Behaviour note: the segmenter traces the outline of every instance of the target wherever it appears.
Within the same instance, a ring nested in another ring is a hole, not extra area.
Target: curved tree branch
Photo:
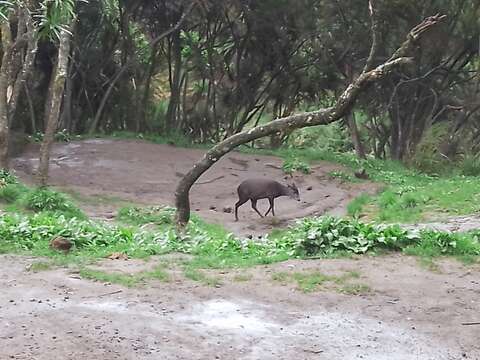
[[[192,168],[180,181],[175,191],[175,204],[177,208],[176,219],[178,227],[183,227],[188,223],[190,216],[190,208],[189,193],[190,189],[197,179],[224,155],[241,144],[282,131],[332,123],[347,115],[362,91],[370,84],[383,78],[392,70],[402,65],[413,63],[414,49],[418,40],[424,32],[444,19],[445,16],[436,15],[426,19],[409,32],[407,39],[388,61],[367,72],[360,74],[339,97],[334,106],[316,111],[295,115],[275,120],[268,123],[234,135],[222,141],[210,149]]]

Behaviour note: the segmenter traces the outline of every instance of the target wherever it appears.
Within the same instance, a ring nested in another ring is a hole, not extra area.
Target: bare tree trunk
[[[129,63],[125,63],[110,82],[109,86],[102,99],[95,115],[95,117],[90,126],[88,133],[93,134],[97,130],[103,111],[108,100],[117,82],[122,76],[129,67]]]
[[[8,116],[8,96],[7,96],[9,85],[9,74],[11,66],[11,60],[12,41],[10,25],[8,21],[4,21],[2,20],[0,24],[2,46],[3,50],[3,56],[0,71],[0,169],[9,169],[8,156],[9,119]]]
[[[177,227],[183,228],[188,222],[190,217],[190,209],[189,192],[191,187],[197,179],[224,155],[239,145],[280,131],[291,130],[305,127],[328,124],[337,121],[348,114],[360,94],[369,84],[383,78],[393,69],[406,64],[412,64],[414,59],[406,56],[413,56],[417,54],[415,47],[419,39],[424,32],[444,19],[445,16],[436,15],[428,18],[411,30],[407,36],[407,39],[389,60],[370,71],[364,72],[357,77],[338,98],[334,106],[316,111],[287,117],[275,120],[265,125],[258,126],[254,128],[234,135],[222,141],[209,150],[191,169],[180,181],[175,192],[175,201],[177,209],[176,216]]]
[[[169,104],[166,117],[166,132],[170,133],[177,128],[178,111],[180,103],[181,91],[181,81],[182,77],[181,74],[182,66],[181,43],[180,34],[178,31],[172,34],[172,42],[173,58],[174,66],[173,75],[170,82],[170,92],[171,92]]]
[[[64,30],[60,31],[60,41],[58,53],[57,63],[53,72],[49,90],[49,94],[45,114],[46,131],[40,149],[40,159],[38,171],[38,181],[41,186],[47,186],[50,152],[51,147],[54,140],[54,134],[57,129],[67,73],[70,48],[70,33]]]
[[[28,0],[25,7],[20,8],[22,21],[25,28],[25,37],[27,41],[26,49],[22,58],[22,64],[21,69],[13,84],[12,94],[7,105],[9,106],[8,113],[10,125],[13,123],[14,117],[16,111],[18,100],[22,90],[25,88],[25,83],[32,72],[34,67],[34,63],[37,51],[38,42],[37,37],[38,29],[35,25],[32,16],[32,12],[35,6],[34,1]],[[17,32],[17,42],[19,35]]]
[[[361,140],[357,124],[355,117],[355,114],[352,112],[346,116],[350,133],[355,150],[357,157],[361,159],[366,159],[366,156],[363,144]]]

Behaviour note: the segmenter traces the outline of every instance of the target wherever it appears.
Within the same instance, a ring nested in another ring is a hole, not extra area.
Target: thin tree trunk
[[[173,35],[172,46],[174,61],[174,66],[173,75],[170,84],[170,88],[171,94],[168,108],[166,118],[166,132],[170,134],[175,127],[176,129],[176,122],[178,115],[178,110],[180,102],[181,90],[181,74],[182,62],[180,36],[180,32],[174,32]]]
[[[29,0],[26,7],[21,9],[26,32],[27,46],[21,69],[14,82],[11,96],[8,103],[9,106],[8,113],[10,125],[12,125],[18,102],[18,99],[23,88],[24,90],[25,83],[32,72],[34,67],[34,63],[37,51],[37,47],[38,43],[37,38],[38,29],[35,25],[31,14],[34,7],[33,1]]]
[[[97,110],[95,117],[90,126],[88,133],[93,134],[96,130],[100,121],[104,108],[117,82],[122,76],[129,67],[129,63],[125,63],[122,67],[111,81],[108,88],[103,97]]]
[[[363,144],[361,140],[356,120],[355,115],[352,111],[347,117],[348,126],[357,157],[361,159],[366,159],[366,156]]]
[[[146,76],[141,104],[140,109],[141,114],[137,118],[136,132],[142,131],[145,126],[147,122],[147,115],[151,91],[150,93],[151,82],[158,64],[158,57],[159,59],[157,45],[155,44],[151,50],[150,62]]]
[[[175,201],[177,209],[176,216],[177,227],[182,228],[188,223],[190,216],[190,206],[189,193],[190,189],[197,179],[224,155],[239,145],[270,135],[276,132],[312,126],[328,124],[339,120],[348,114],[361,92],[370,84],[384,78],[392,70],[402,65],[413,63],[413,58],[409,57],[419,53],[415,48],[418,40],[424,32],[443,20],[445,16],[436,15],[428,18],[411,30],[407,36],[407,40],[400,46],[391,58],[371,71],[363,72],[356,78],[338,98],[334,106],[316,111],[292,116],[272,121],[268,124],[259,126],[234,135],[222,141],[209,150],[200,161],[194,164],[190,171],[180,180],[175,193]]]
[[[2,46],[3,50],[3,56],[0,71],[0,169],[9,169],[8,154],[9,121],[8,116],[8,101],[7,96],[9,84],[9,72],[11,65],[11,58],[12,42],[10,25],[8,21],[4,21],[2,20],[0,24]]]
[[[64,30],[60,31],[60,43],[58,53],[57,63],[53,72],[48,96],[49,100],[46,107],[45,116],[46,129],[40,150],[40,159],[38,171],[38,181],[41,186],[46,186],[48,179],[50,152],[54,139],[54,134],[57,129],[64,90],[67,73],[70,48],[70,33]]]

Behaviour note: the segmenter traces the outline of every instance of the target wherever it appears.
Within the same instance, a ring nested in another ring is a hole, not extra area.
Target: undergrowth
[[[197,271],[198,269],[247,267],[260,264],[267,264],[293,258],[320,258],[344,256],[351,254],[379,254],[391,251],[402,251],[408,254],[424,257],[451,256],[476,258],[480,253],[479,233],[454,234],[429,231],[414,233],[404,230],[397,226],[383,226],[368,224],[356,220],[327,217],[302,219],[286,230],[278,231],[257,241],[235,237],[220,226],[205,223],[195,216],[183,232],[177,233],[174,224],[174,209],[167,207],[121,210],[119,218],[132,225],[116,225],[75,218],[69,218],[62,215],[54,216],[50,213],[26,214],[5,214],[0,219],[0,252],[27,253],[40,256],[52,256],[58,262],[83,262],[87,259],[99,259],[115,252],[126,253],[129,257],[140,258],[174,252],[188,254],[192,257],[183,263],[186,276],[195,280],[214,285],[217,281]],[[61,255],[49,248],[49,242],[58,235],[73,242],[74,250],[68,255]]]
[[[22,211],[29,211],[37,213],[48,212],[64,216],[70,218],[74,218],[85,219],[86,217],[83,213],[73,202],[70,198],[66,195],[45,187],[31,188],[19,182],[15,175],[8,171],[4,170],[0,172],[0,202],[5,203],[4,210],[12,210],[13,212]]]

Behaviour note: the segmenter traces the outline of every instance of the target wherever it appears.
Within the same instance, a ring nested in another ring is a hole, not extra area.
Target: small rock
[[[210,208],[208,209],[212,210],[216,210],[216,206],[212,205],[208,207]]]
[[[71,241],[60,236],[57,237],[51,240],[50,245],[51,248],[59,251],[63,251],[66,255],[69,252],[73,245]]]
[[[308,191],[310,191],[314,188],[312,186],[308,186],[306,189]]]
[[[233,209],[232,211],[232,207],[225,207],[222,209],[224,213],[232,213]]]

